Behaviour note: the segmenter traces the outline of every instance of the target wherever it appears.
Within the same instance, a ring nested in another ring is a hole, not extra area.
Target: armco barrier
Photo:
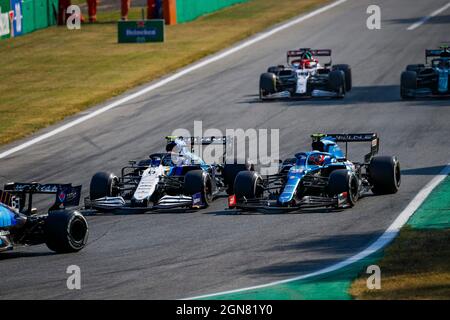
[[[207,14],[238,3],[246,2],[249,0],[176,0],[176,17],[177,23],[181,23],[191,21],[197,18],[202,15]]]

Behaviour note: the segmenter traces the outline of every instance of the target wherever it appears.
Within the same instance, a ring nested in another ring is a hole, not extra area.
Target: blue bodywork
[[[5,205],[1,203],[0,204],[0,229],[7,229],[17,224],[16,216],[16,212],[12,209]]]
[[[442,64],[447,66],[439,66],[435,68],[435,69],[438,74],[438,92],[443,93],[445,93],[449,91],[449,84],[448,82],[450,70],[449,71],[450,59],[447,59],[441,58],[445,63]]]
[[[311,173],[330,166],[348,166],[345,162],[345,156],[343,152],[337,144],[334,138],[326,136],[320,139],[323,151],[302,152],[295,155],[296,163],[289,170],[286,183],[283,190],[278,199],[278,203],[281,205],[290,203],[293,199],[297,188],[302,179],[306,174]],[[325,160],[321,166],[309,163],[310,156],[323,155]]]

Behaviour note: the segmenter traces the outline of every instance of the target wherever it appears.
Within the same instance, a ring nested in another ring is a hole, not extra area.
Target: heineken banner
[[[118,43],[135,43],[158,42],[164,42],[164,20],[160,19],[153,20],[127,21],[118,21]]]

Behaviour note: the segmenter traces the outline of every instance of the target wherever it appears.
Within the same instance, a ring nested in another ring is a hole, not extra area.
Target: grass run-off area
[[[366,284],[367,274],[363,274],[350,286],[350,294],[357,299],[450,299],[450,175],[445,180],[439,185],[415,213],[413,217],[409,220],[407,226],[402,229],[397,239],[385,250],[384,257],[377,263],[381,270],[381,290],[368,290]]]
[[[387,248],[384,257],[379,264],[381,271],[381,290],[369,290],[366,285],[367,275],[363,273],[360,278],[353,283],[350,289],[350,294],[356,299],[408,299],[450,299],[450,229],[438,230],[418,230],[408,227],[403,230],[393,244]]]
[[[69,30],[64,27],[53,27],[20,37],[0,41],[0,145],[23,137],[138,85],[157,78],[215,52],[266,28],[328,2],[329,0],[253,0],[246,3],[236,5],[200,18],[193,22],[166,27],[166,39],[165,43],[139,44],[118,44],[116,22],[120,16],[120,11],[98,12],[98,24],[83,24],[81,30]],[[136,8],[129,13],[129,19],[139,19],[142,9]]]

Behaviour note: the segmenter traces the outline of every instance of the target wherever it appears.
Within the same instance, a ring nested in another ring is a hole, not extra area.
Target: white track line
[[[255,286],[215,293],[182,299],[183,300],[201,299],[253,290],[305,279],[321,275],[341,269],[349,265],[365,258],[381,249],[392,241],[397,235],[401,228],[408,220],[424,201],[436,186],[445,179],[446,176],[450,174],[450,163],[448,163],[444,169],[436,176],[423,188],[419,192],[388,228],[385,231],[379,238],[364,250],[342,261],[327,267],[311,273],[283,280]]]
[[[8,156],[42,141],[95,117],[129,101],[136,98],[176,80],[187,74],[204,67],[212,63],[222,59],[234,53],[252,45],[290,27],[324,12],[346,2],[348,0],[339,0],[330,4],[308,13],[261,34],[248,40],[221,53],[212,56],[202,61],[184,69],[158,82],[148,86],[138,91],[88,114],[61,126],[49,132],[32,139],[22,144],[0,153],[0,159],[4,158]]]
[[[418,21],[407,28],[409,31],[413,30],[419,27],[433,17],[441,13],[447,9],[450,8],[450,2],[433,12],[429,15],[424,17]]]

